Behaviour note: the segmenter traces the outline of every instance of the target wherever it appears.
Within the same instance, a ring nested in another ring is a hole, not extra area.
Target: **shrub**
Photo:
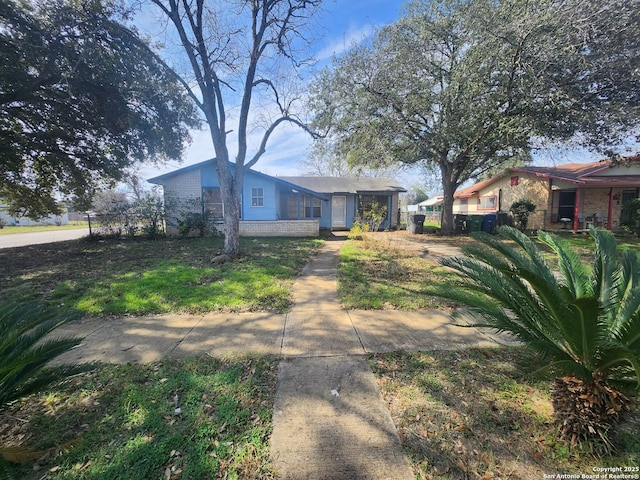
[[[349,232],[348,237],[350,239],[359,240],[363,240],[363,234],[369,232],[370,228],[369,224],[364,222],[360,220],[356,220],[353,225]]]
[[[463,246],[464,257],[443,259],[440,263],[464,274],[470,280],[466,286],[441,288],[435,293],[467,306],[455,312],[454,317],[469,316],[476,327],[485,327],[512,334],[526,346],[543,357],[557,374],[552,393],[552,403],[563,437],[573,442],[587,441],[598,447],[610,448],[609,434],[631,408],[631,397],[640,393],[640,261],[634,252],[627,251],[619,252],[613,235],[608,231],[591,228],[590,233],[595,242],[594,261],[590,269],[563,239],[546,232],[539,232],[538,238],[557,255],[558,272],[554,272],[532,240],[512,227],[499,227],[499,234],[516,244],[515,248],[483,233],[473,234],[483,245]]]
[[[524,231],[527,227],[530,214],[536,210],[536,205],[532,201],[524,199],[526,200],[520,200],[515,202],[511,205],[510,210],[514,218],[516,225],[519,230]]]
[[[178,231],[182,237],[187,237],[192,231],[196,231],[200,237],[204,237],[208,229],[208,224],[203,214],[201,213],[190,212],[183,214],[182,218],[177,220]]]

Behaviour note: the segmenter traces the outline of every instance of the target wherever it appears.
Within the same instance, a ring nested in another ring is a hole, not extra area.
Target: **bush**
[[[202,213],[189,212],[184,214],[182,218],[177,220],[178,231],[182,237],[187,237],[192,231],[196,231],[200,237],[204,237],[208,229],[208,224],[205,217]]]
[[[515,202],[511,205],[510,210],[514,218],[517,227],[520,231],[524,231],[527,228],[529,215],[536,210],[536,205],[532,201],[524,199]]]
[[[640,199],[634,199],[625,203],[623,206],[624,211],[628,212],[629,216],[627,221],[622,225],[636,235],[640,235]]]
[[[369,224],[364,222],[360,220],[356,220],[353,225],[349,232],[348,237],[350,239],[359,240],[363,240],[363,234],[369,232],[370,228]]]

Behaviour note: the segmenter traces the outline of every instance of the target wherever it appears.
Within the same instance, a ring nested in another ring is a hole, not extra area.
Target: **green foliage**
[[[387,216],[388,207],[376,201],[372,201],[366,208],[363,208],[362,215],[362,221],[366,223],[370,231],[378,231],[383,223]]]
[[[353,225],[348,234],[349,239],[357,240],[361,240],[364,238],[364,234],[370,231],[370,227],[369,224],[364,222],[360,220],[355,220]]]
[[[49,361],[80,342],[81,338],[60,338],[43,341],[43,338],[60,326],[76,317],[74,312],[59,313],[55,308],[48,308],[35,304],[9,304],[0,306],[0,410],[4,409],[8,403],[31,393],[38,392],[54,381],[64,377],[65,371],[52,371],[44,368]]]
[[[562,238],[540,231],[537,238],[556,254],[559,269],[557,277],[539,249],[526,235],[510,227],[500,227],[499,234],[517,245],[513,247],[484,234],[474,235],[484,246],[463,246],[465,257],[443,259],[440,263],[462,273],[471,281],[463,287],[440,289],[439,294],[468,306],[456,312],[456,318],[468,316],[474,325],[510,333],[533,350],[548,359],[549,366],[565,374],[571,374],[590,382],[596,378],[631,393],[640,391],[640,278],[640,264],[636,254],[628,251],[618,252],[615,240],[611,232],[591,228],[590,233],[595,242],[594,261],[590,269]]]
[[[202,213],[190,212],[186,212],[182,218],[178,220],[178,228],[179,232],[182,237],[186,237],[193,231],[197,231],[200,237],[204,237],[207,230],[207,221]]]
[[[640,235],[640,199],[634,199],[624,204],[623,209],[626,214],[628,211],[628,220],[623,226],[631,230],[635,235]]]
[[[467,306],[456,311],[453,318],[469,319],[472,326],[491,328],[499,332],[507,332],[546,360],[547,367],[557,375],[552,391],[554,411],[564,438],[573,442],[592,441],[597,450],[610,451],[609,435],[629,411],[631,402],[622,392],[637,395],[640,391],[640,261],[634,252],[618,250],[612,232],[590,228],[595,244],[593,263],[590,269],[564,240],[546,232],[539,232],[538,239],[554,252],[557,258],[557,273],[552,269],[539,249],[528,236],[511,227],[501,227],[498,233],[517,246],[512,246],[488,235],[478,234],[475,238],[484,245],[463,247],[464,257],[442,259],[442,264],[464,274],[471,281],[463,287],[438,288],[436,293]]]
[[[536,206],[531,200],[526,199],[516,201],[512,204],[509,211],[511,212],[514,217],[517,227],[520,231],[524,231],[527,227],[530,214],[536,210]]]
[[[0,66],[0,194],[12,209],[35,218],[50,213],[58,213],[61,207],[55,199],[61,195],[87,200],[98,188],[122,179],[125,169],[137,162],[148,160],[156,162],[165,158],[180,158],[189,127],[197,125],[193,104],[179,88],[175,78],[135,33],[118,23],[120,15],[113,3],[54,0],[49,2],[0,0],[0,53],[3,60]]]

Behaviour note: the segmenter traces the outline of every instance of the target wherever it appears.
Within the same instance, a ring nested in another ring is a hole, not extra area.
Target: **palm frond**
[[[594,290],[593,295],[599,299],[605,309],[612,305],[617,304],[617,292],[614,286],[620,282],[620,278],[623,272],[620,266],[616,240],[611,232],[590,227],[590,235],[594,238],[595,244],[595,249],[592,279],[592,283]]]
[[[462,250],[471,257],[443,258],[440,263],[463,274],[470,282],[458,288],[440,287],[438,294],[466,306],[451,316],[456,320],[463,316],[474,326],[493,329],[511,334],[534,351],[549,358],[554,366],[562,365],[566,372],[578,375],[587,380],[596,372],[605,378],[622,379],[621,374],[637,378],[636,358],[633,353],[640,343],[640,261],[629,255],[618,256],[615,241],[609,233],[592,230],[596,247],[593,273],[565,241],[556,236],[543,232],[539,234],[540,240],[556,253],[561,281],[557,281],[556,276],[537,246],[525,235],[514,229],[502,227],[499,231],[502,236],[515,243],[516,247],[489,235],[475,235],[481,245],[467,247]],[[626,353],[622,360],[614,362],[607,355],[608,350]],[[605,357],[609,359],[609,366],[603,366]]]
[[[566,287],[571,298],[578,298],[589,295],[592,293],[588,268],[584,265],[579,256],[571,249],[566,241],[557,236],[541,230],[538,235],[539,240],[549,247],[557,256],[558,264],[558,268],[563,280],[563,285]]]
[[[607,321],[609,325],[610,330],[613,335],[619,335],[620,330],[640,309],[640,263],[636,254],[630,251],[623,251],[619,259],[621,273],[618,277],[618,281],[612,293],[612,307],[607,311],[608,315]]]
[[[51,360],[80,342],[81,338],[45,338],[52,332],[61,325],[77,317],[76,312],[66,312],[62,314],[55,309],[33,304],[20,304],[0,306],[0,409],[8,402],[18,398],[41,387],[59,376],[45,370],[46,364]]]

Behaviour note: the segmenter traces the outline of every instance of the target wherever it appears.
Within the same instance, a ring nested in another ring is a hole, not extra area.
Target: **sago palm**
[[[35,304],[13,304],[0,307],[0,411],[9,402],[42,389],[55,380],[65,376],[65,369],[49,370],[44,368],[49,361],[81,342],[79,338],[44,338],[58,327],[77,316],[73,313],[61,314],[54,309]]]
[[[73,311],[61,314],[54,309],[35,304],[13,304],[9,305],[0,305],[0,412],[4,409],[9,402],[41,390],[53,382],[78,370],[74,367],[52,370],[46,369],[46,364],[51,360],[80,342],[80,338],[45,338],[54,330],[77,316]],[[0,457],[0,480],[10,479],[5,458]]]
[[[632,399],[640,390],[640,264],[635,252],[619,250],[611,232],[591,228],[590,233],[595,242],[593,266],[587,266],[563,239],[545,232],[539,232],[538,239],[555,253],[558,267],[553,270],[534,241],[516,229],[504,227],[498,230],[503,239],[483,234],[474,235],[480,243],[464,247],[464,257],[442,258],[441,263],[462,273],[471,281],[462,287],[438,289],[438,294],[466,306],[454,312],[454,318],[466,317],[473,326],[492,328],[499,332],[507,332],[547,360],[547,365],[559,374],[552,388],[552,403],[564,437],[574,442],[599,438],[609,447],[608,433],[631,408]]]

